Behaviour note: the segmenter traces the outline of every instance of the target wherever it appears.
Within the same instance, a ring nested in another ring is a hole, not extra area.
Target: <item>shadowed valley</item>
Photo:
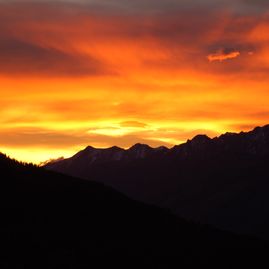
[[[267,243],[250,237],[239,236],[204,226],[188,222],[173,215],[166,210],[136,202],[102,184],[58,174],[30,165],[21,164],[8,158],[4,155],[0,155],[0,167],[2,176],[0,184],[1,236],[1,257],[0,262],[1,268],[23,268],[32,264],[38,268],[57,268],[61,266],[68,268],[87,268],[94,263],[90,257],[96,256],[111,257],[110,265],[114,259],[123,262],[127,256],[138,256],[146,258],[147,264],[162,264],[159,256],[177,256],[177,264],[215,264],[220,259],[227,264],[236,263],[240,264],[261,261],[263,250],[267,249]],[[169,260],[163,260],[164,264],[169,264]],[[129,268],[133,265],[129,260]],[[99,259],[99,265],[103,262]]]

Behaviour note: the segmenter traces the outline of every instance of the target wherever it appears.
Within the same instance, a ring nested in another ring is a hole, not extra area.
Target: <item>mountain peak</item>
[[[88,152],[97,150],[98,149],[92,146],[88,146],[82,151],[87,151]]]
[[[226,133],[221,135],[220,137],[230,137],[236,135],[237,135],[237,133],[231,132],[226,132]]]
[[[136,143],[136,144],[129,148],[129,150],[146,149],[152,149],[149,145],[140,143]]]
[[[117,151],[124,151],[124,149],[117,146],[113,146],[111,147],[106,149],[106,150]]]
[[[258,127],[254,128],[254,130],[249,133],[256,134],[269,134],[269,125],[266,125],[262,127]]]
[[[196,148],[198,148],[202,147],[206,145],[210,142],[211,142],[211,138],[210,138],[206,135],[196,135],[192,140],[188,140],[188,142],[186,143],[188,143],[192,146]]]
[[[253,129],[253,133],[254,132],[258,130],[269,130],[269,124],[263,126],[262,127],[260,126],[258,126]]]
[[[128,149],[128,152],[132,154],[132,156],[133,154],[135,159],[145,158],[147,155],[153,151],[153,150],[154,149],[149,146],[145,144],[142,144],[138,143],[134,145]]]
[[[160,152],[168,151],[170,149],[164,146],[160,146],[156,148],[154,148],[155,151]]]
[[[201,134],[197,135],[190,141],[195,142],[207,142],[211,140],[212,139],[207,136],[208,135]]]
[[[121,151],[125,150],[117,146],[113,146],[108,148],[96,148],[92,146],[88,146],[83,150],[81,150],[85,152],[89,152],[104,151],[102,152],[107,151]]]

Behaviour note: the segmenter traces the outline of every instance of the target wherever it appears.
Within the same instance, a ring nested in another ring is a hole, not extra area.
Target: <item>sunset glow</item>
[[[264,1],[258,1],[255,5],[243,0],[228,1],[214,0],[197,1],[197,6],[186,7],[186,1],[145,1],[102,0],[98,1],[27,1],[0,1],[0,109],[1,113],[0,146],[1,151],[21,160],[38,163],[45,160],[62,156],[69,156],[86,146],[107,147],[115,145],[126,148],[138,142],[156,146],[163,145],[170,146],[181,143],[199,133],[207,134],[212,137],[228,131],[246,131],[256,126],[269,123],[269,75],[269,10]]]

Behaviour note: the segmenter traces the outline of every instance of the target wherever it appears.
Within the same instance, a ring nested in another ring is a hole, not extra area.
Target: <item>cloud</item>
[[[0,74],[9,75],[18,75],[23,76],[27,75],[36,76],[47,76],[51,77],[72,76],[94,76],[112,74],[112,72],[108,68],[95,58],[89,56],[74,52],[69,53],[52,47],[47,47],[32,43],[16,39],[6,38],[0,37]]]
[[[125,133],[123,132],[116,135],[106,133],[98,132],[98,127],[90,129],[90,132],[84,129],[76,130],[72,132],[53,130],[42,128],[19,127],[17,128],[8,128],[0,131],[0,152],[1,148],[28,149],[37,149],[49,151],[50,150],[57,149],[57,153],[62,156],[66,150],[75,152],[89,145],[96,147],[106,148],[114,145],[124,148],[128,148],[137,143],[142,143],[147,144],[153,147],[164,146],[171,147],[177,144],[183,143],[198,134],[205,133],[212,137],[216,136],[216,132],[204,128],[192,130],[176,128],[157,128],[141,130],[135,130]],[[107,127],[106,130],[116,130],[116,128],[111,127]],[[93,131],[97,129],[97,133]],[[55,156],[55,152],[50,152],[53,153]]]
[[[1,58],[0,72],[4,74],[22,74],[50,76],[87,76],[116,75],[135,71],[139,65],[149,69],[146,71],[160,69],[169,71],[173,77],[172,71],[177,71],[197,68],[201,70],[205,69],[204,55],[206,48],[218,44],[235,44],[238,49],[243,42],[250,46],[245,39],[258,22],[255,16],[248,17],[235,15],[222,9],[223,1],[199,1],[198,7],[186,1],[146,1],[146,4],[141,1],[121,1],[115,0],[112,5],[110,1],[85,1],[75,4],[75,1],[64,1],[53,3],[44,1],[40,3],[14,4],[0,5],[1,26],[0,31]],[[120,10],[115,14],[112,7],[120,7],[125,5],[131,8],[142,5],[155,6],[164,12],[162,13],[144,14],[143,12],[136,14],[126,14]],[[232,52],[218,51],[208,56],[209,61],[221,61],[238,57],[240,50]],[[102,6],[107,6],[111,8],[102,13],[90,6],[96,6],[98,2]],[[177,13],[167,12],[162,7],[171,5],[178,8]],[[208,6],[217,6],[222,7],[214,12]],[[186,10],[182,7],[190,7]],[[226,72],[232,69],[227,68]]]
[[[209,62],[218,61],[222,62],[223,61],[231,59],[234,59],[240,56],[241,53],[239,51],[233,50],[221,50],[215,53],[207,55],[207,60],[208,58]]]
[[[60,131],[50,130],[38,128],[10,128],[12,129],[0,130],[0,147],[26,148],[47,148],[56,149],[77,148],[81,148],[90,145],[97,147],[108,147],[112,145],[115,145],[126,148],[129,147],[138,142],[142,143],[146,143],[152,146],[161,146],[159,145],[171,146],[171,144],[166,142],[162,142],[157,139],[147,137],[145,132],[144,137],[139,133],[134,132],[129,134],[116,136],[112,135],[106,135],[102,134],[85,132],[85,130],[77,130],[73,133],[69,133]]]
[[[228,8],[234,11],[243,12],[249,12],[253,11],[248,6],[255,7],[263,7],[267,6],[268,2],[267,0],[198,0],[130,0],[57,0],[53,1],[53,6],[76,6],[81,5],[85,9],[97,10],[100,11],[113,13],[114,12],[119,12],[127,14],[134,13],[153,13],[176,12],[179,10],[184,10],[197,8],[206,10],[209,9],[213,10],[220,9]],[[4,3],[8,4],[13,3],[17,4],[21,3],[26,4],[26,3],[37,4],[51,3],[51,1],[41,0],[28,0],[27,2],[24,0],[0,0],[0,3]]]
[[[121,122],[120,125],[122,127],[131,127],[140,128],[144,128],[148,127],[148,124],[136,121],[123,121],[125,122]]]
[[[268,0],[241,0],[242,4],[244,4],[249,5],[253,7],[254,6],[258,7],[265,8],[269,6],[269,4]]]

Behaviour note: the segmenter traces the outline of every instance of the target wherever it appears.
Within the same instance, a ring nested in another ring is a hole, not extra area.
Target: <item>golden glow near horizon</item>
[[[138,142],[154,146],[179,144],[200,133],[213,137],[228,131],[246,131],[256,126],[269,123],[268,116],[269,93],[268,89],[269,47],[269,15],[264,12],[238,13],[220,10],[205,11],[198,13],[193,9],[185,11],[154,13],[120,13],[88,10],[80,5],[50,4],[30,4],[31,0],[28,4],[0,4],[0,15],[3,22],[0,29],[0,108],[1,114],[0,151],[20,160],[37,163],[49,159],[63,156],[67,157],[86,146],[107,147],[114,145],[126,148]]]

